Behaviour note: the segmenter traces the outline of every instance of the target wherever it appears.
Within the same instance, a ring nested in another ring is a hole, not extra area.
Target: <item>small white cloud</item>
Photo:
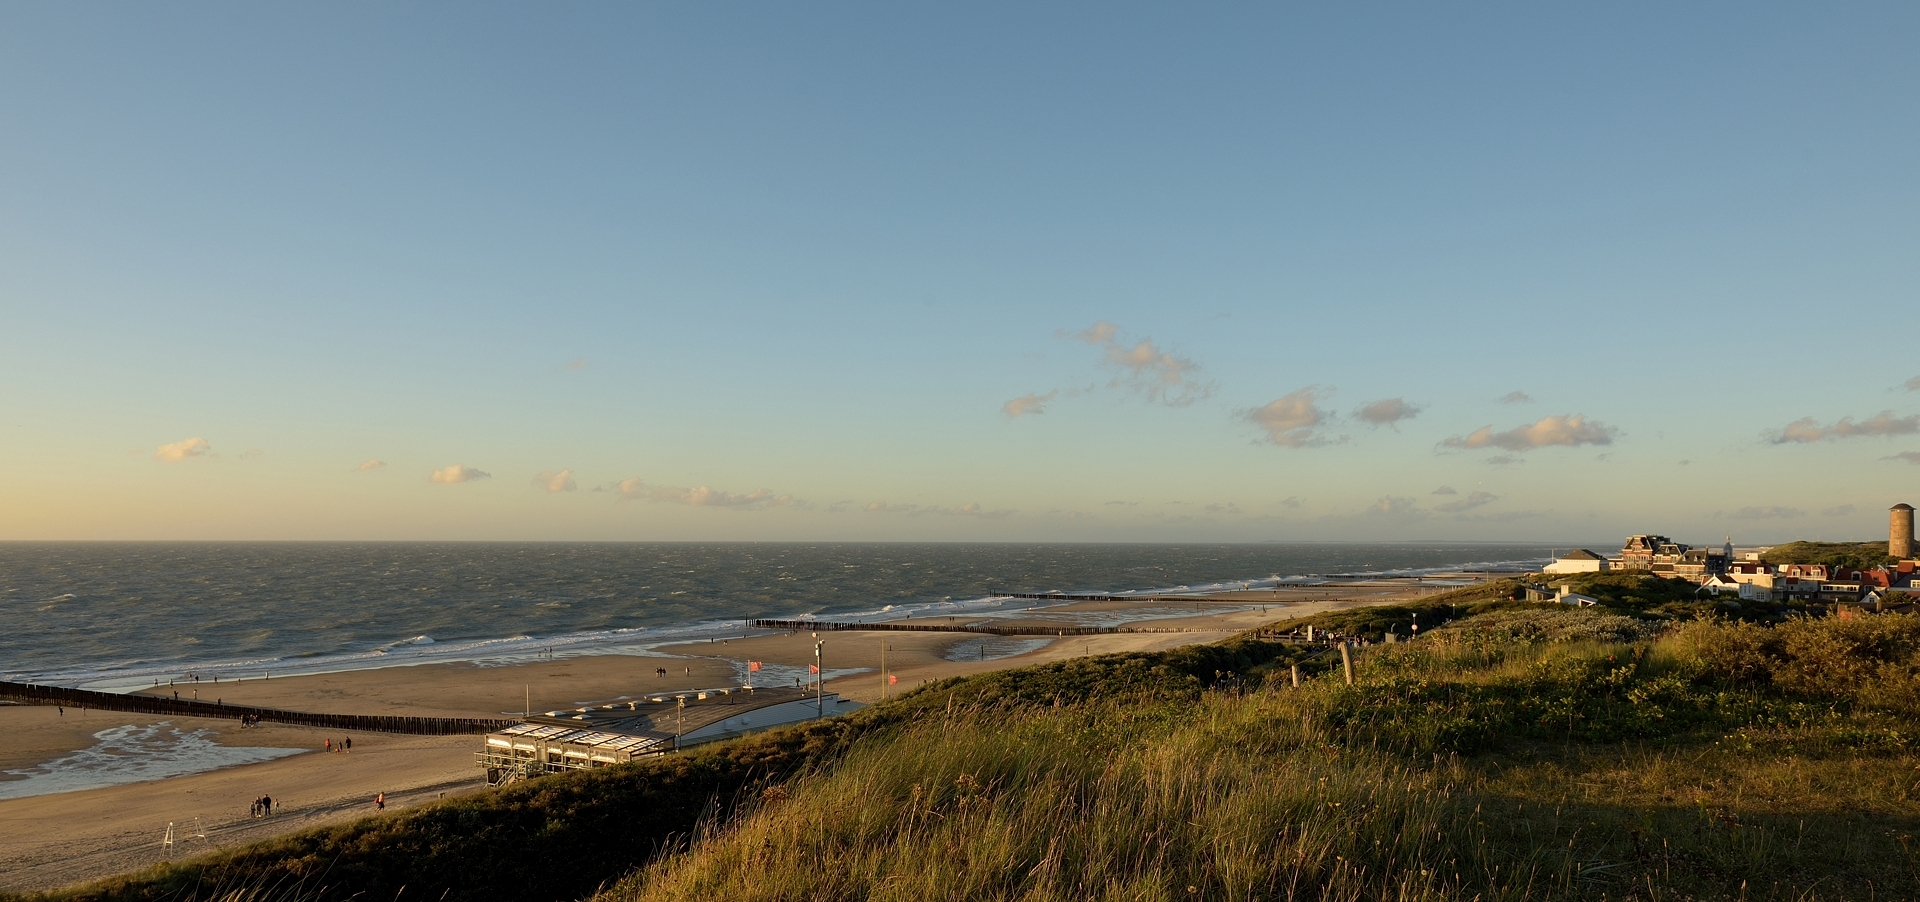
[[[1409,497],[1391,496],[1384,496],[1368,507],[1366,513],[1372,516],[1405,516],[1418,513],[1416,500]]]
[[[1326,390],[1318,386],[1310,386],[1288,394],[1246,414],[1247,418],[1265,430],[1271,443],[1284,447],[1298,448],[1326,444],[1329,440],[1315,430],[1330,420],[1330,415],[1318,406],[1317,401]]]
[[[1499,496],[1483,491],[1475,491],[1463,499],[1438,505],[1435,510],[1446,513],[1462,513],[1495,501]]]
[[[1100,321],[1087,329],[1074,332],[1061,331],[1060,336],[1095,345],[1107,344],[1113,340],[1118,331],[1118,326],[1112,322]]]
[[[1767,440],[1774,444],[1808,443],[1864,436],[1889,436],[1913,434],[1920,431],[1920,414],[1896,418],[1890,410],[1885,410],[1868,420],[1857,422],[1851,417],[1844,417],[1830,426],[1820,426],[1811,416],[1797,420],[1777,431],[1767,434]]]
[[[371,471],[384,468],[386,464],[384,461],[376,459],[369,459],[356,467],[354,471],[359,472]]]
[[[549,493],[558,493],[575,491],[577,487],[571,469],[564,469],[559,471],[544,471],[535,476],[532,481],[533,485],[542,488]]]
[[[254,448],[249,448],[239,454],[239,458],[245,460],[251,460],[263,457],[265,453],[262,449]]]
[[[167,462],[180,462],[191,458],[208,456],[212,451],[209,441],[201,437],[192,437],[181,441],[159,446],[154,455],[154,459]]]
[[[1045,412],[1045,405],[1050,402],[1059,394],[1058,390],[1054,390],[1043,395],[1031,394],[1010,400],[1003,405],[1003,413],[1012,420],[1028,414],[1041,414]]]
[[[1437,495],[1456,495],[1457,491],[1450,486],[1444,485],[1432,491],[1430,494]]]
[[[1373,426],[1382,426],[1395,427],[1398,422],[1415,417],[1423,409],[1419,406],[1407,403],[1401,398],[1392,398],[1373,402],[1356,409],[1354,417]]]
[[[1554,415],[1507,431],[1495,433],[1490,424],[1465,436],[1448,438],[1441,443],[1443,447],[1470,449],[1498,448],[1514,452],[1522,452],[1552,446],[1609,445],[1618,433],[1617,429],[1581,415]]]
[[[1151,339],[1144,339],[1129,346],[1123,346],[1118,339],[1119,328],[1113,322],[1101,321],[1084,330],[1058,332],[1059,337],[1104,347],[1103,365],[1122,372],[1108,383],[1110,388],[1124,388],[1142,395],[1149,401],[1176,407],[1186,406],[1212,395],[1215,383],[1198,381],[1194,378],[1201,368],[1191,359],[1179,357],[1155,345]]]
[[[454,464],[432,472],[429,478],[431,482],[443,484],[456,484],[490,478],[491,474],[462,464]]]
[[[1516,390],[1496,399],[1497,403],[1506,404],[1510,404],[1531,403],[1534,399],[1525,392]]]

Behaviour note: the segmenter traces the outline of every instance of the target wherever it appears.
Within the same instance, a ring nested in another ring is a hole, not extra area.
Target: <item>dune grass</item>
[[[1298,691],[1275,679],[1191,699],[1104,699],[1058,710],[972,708],[862,738],[847,753],[769,791],[728,818],[711,820],[687,851],[658,859],[601,896],[599,902],[681,899],[1198,899],[1437,900],[1568,899],[1888,899],[1920,897],[1918,758],[1900,732],[1909,702],[1892,693],[1857,695],[1799,677],[1767,686],[1724,666],[1742,655],[1762,654],[1767,674],[1804,674],[1843,659],[1884,675],[1920,652],[1920,619],[1875,622],[1799,621],[1753,646],[1752,626],[1698,621],[1656,641],[1627,644],[1586,639],[1522,642],[1467,628],[1416,644],[1375,648],[1362,658],[1358,686],[1327,673]]]
[[[727,898],[758,900],[945,899],[1800,900],[1920,898],[1920,733],[1920,616],[1884,615],[1849,620],[1796,618],[1774,625],[1714,620],[1664,621],[1487,599],[1416,642],[1372,647],[1356,657],[1357,684],[1346,685],[1334,658],[1305,661],[1306,685],[1293,689],[1288,669],[1306,649],[1248,640],[1160,653],[1081,659],[933,684],[861,713],[637,765],[549,778],[425,809],[307,833],[58,895],[71,900],[213,899],[227,893],[262,899],[639,900]]]

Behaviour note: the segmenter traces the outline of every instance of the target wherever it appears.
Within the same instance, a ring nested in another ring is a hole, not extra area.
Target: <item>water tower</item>
[[[1914,507],[1905,503],[1898,503],[1890,509],[1889,555],[1903,560],[1912,558],[1914,538]]]

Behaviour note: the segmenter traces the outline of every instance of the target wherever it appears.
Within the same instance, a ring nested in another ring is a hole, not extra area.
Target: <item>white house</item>
[[[1561,574],[1591,572],[1604,572],[1610,569],[1609,560],[1603,556],[1586,549],[1576,549],[1561,556],[1542,570],[1547,574]]]

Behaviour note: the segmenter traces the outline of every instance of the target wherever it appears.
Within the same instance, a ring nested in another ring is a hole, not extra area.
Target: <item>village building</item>
[[[1588,572],[1605,572],[1611,569],[1608,559],[1587,549],[1575,549],[1559,556],[1553,563],[1547,565],[1542,571],[1547,574],[1562,574]]]
[[[486,735],[475,763],[486,770],[490,785],[556,772],[608,766],[791,723],[844,713],[850,704],[836,694],[782,687],[736,687],[657,694],[633,700],[534,714],[521,723]]]

